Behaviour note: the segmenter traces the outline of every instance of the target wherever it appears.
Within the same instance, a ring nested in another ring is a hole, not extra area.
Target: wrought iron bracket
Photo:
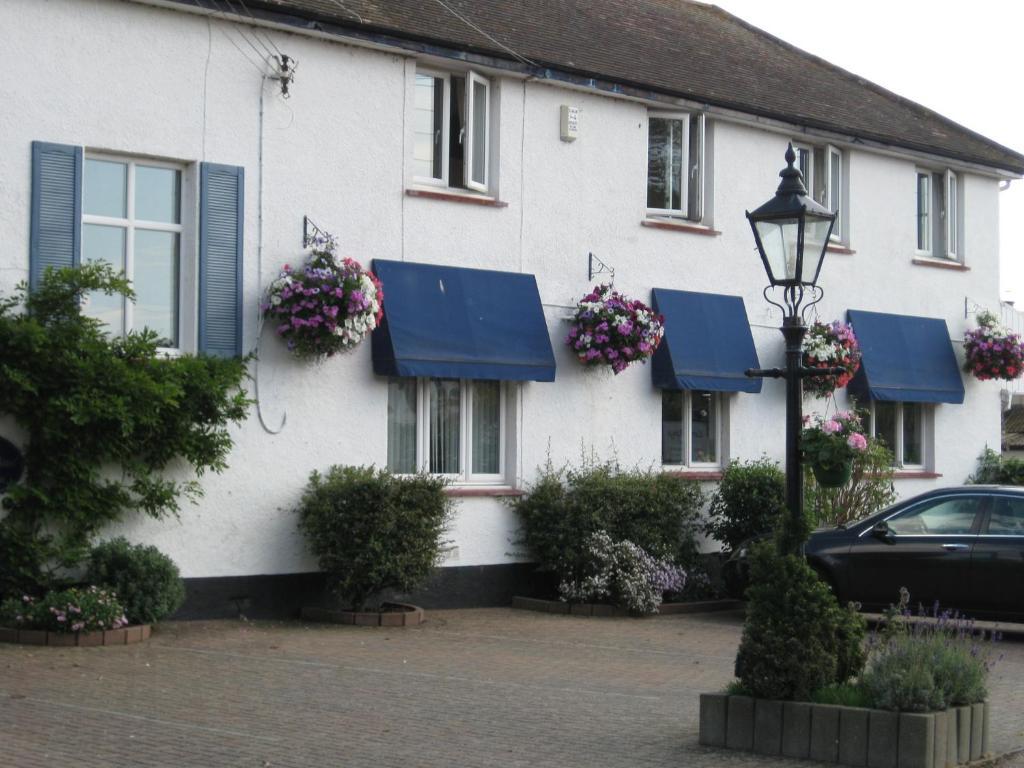
[[[591,252],[588,255],[588,281],[593,281],[596,275],[605,274],[610,274],[609,284],[614,285],[615,269],[607,265]]]
[[[302,247],[307,248],[317,244],[326,244],[334,242],[334,236],[314,223],[309,217],[304,215],[303,218],[303,230]]]

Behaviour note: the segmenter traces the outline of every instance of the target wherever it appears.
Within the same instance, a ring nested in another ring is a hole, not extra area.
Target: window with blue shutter
[[[203,162],[200,171],[199,284],[199,353],[235,357],[242,354],[242,281],[244,168]]]
[[[48,267],[58,268],[74,266],[80,262],[81,238],[81,208],[83,152],[81,147],[49,143],[36,141],[32,143],[32,185],[30,239],[30,287],[35,288]]]

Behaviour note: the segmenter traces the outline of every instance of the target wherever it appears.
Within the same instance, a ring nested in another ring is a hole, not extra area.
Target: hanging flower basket
[[[843,367],[845,372],[839,375],[805,377],[803,381],[805,395],[813,395],[819,397],[827,397],[838,389],[846,386],[860,367],[861,354],[858,342],[850,326],[840,321],[835,321],[828,324],[816,322],[809,329],[803,344],[803,366],[813,368]]]
[[[349,257],[340,260],[335,257],[333,240],[325,239],[317,244],[303,268],[295,269],[286,264],[268,290],[262,309],[266,320],[274,323],[277,334],[286,341],[289,350],[301,358],[318,359],[354,348],[380,323],[383,315],[383,294],[380,283],[374,274]]]
[[[629,299],[612,289],[610,285],[599,285],[579,301],[566,342],[571,347],[581,363],[588,366],[609,366],[616,375],[635,362],[644,362],[653,355],[664,335],[663,318],[641,301]]]
[[[811,467],[816,480],[822,487],[842,487],[851,479],[853,458],[867,449],[867,440],[863,432],[863,426],[858,416],[850,411],[840,411],[830,418],[817,415],[813,419],[809,416],[804,418],[805,426],[801,434],[801,447],[805,460]]]
[[[964,341],[965,359],[964,370],[983,381],[993,379],[1013,380],[1019,378],[1024,372],[1024,348],[1019,335],[1000,325],[995,315],[989,312],[981,312],[976,317],[979,327],[966,333]]]

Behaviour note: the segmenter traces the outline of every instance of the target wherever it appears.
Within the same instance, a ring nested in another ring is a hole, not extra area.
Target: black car
[[[930,608],[937,599],[942,607],[963,610],[971,615],[1024,616],[1024,488],[975,485],[934,490],[905,500],[846,526],[814,531],[805,547],[808,561],[828,583],[841,601],[854,600],[871,610],[897,602],[900,586],[909,589],[913,606],[921,603]]]

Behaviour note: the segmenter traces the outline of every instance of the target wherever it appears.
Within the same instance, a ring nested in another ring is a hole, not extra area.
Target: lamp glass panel
[[[798,280],[797,269],[797,250],[799,219],[793,218],[756,221],[755,225],[763,248],[763,253],[771,273],[769,277],[772,282],[790,282]]]
[[[823,258],[826,247],[829,241],[830,230],[832,223],[831,219],[808,215],[805,220],[804,239],[804,255],[806,266],[804,270],[804,282],[809,283],[815,279],[821,259]]]

